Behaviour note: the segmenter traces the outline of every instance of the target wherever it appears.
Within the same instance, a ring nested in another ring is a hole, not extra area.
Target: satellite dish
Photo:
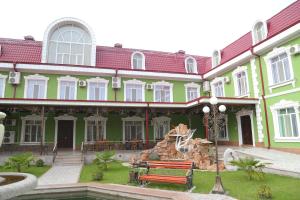
[[[230,162],[234,160],[238,160],[239,158],[238,154],[233,149],[229,148],[227,148],[224,153],[224,164],[225,168],[229,171],[237,171],[239,167],[231,165]]]

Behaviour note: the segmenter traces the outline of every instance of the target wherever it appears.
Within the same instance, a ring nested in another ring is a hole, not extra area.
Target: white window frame
[[[85,122],[85,134],[84,141],[87,142],[87,138],[88,126],[88,122],[91,121],[97,121],[102,123],[103,125],[103,138],[105,141],[106,137],[106,130],[107,118],[100,116],[93,115],[93,116],[86,117],[84,118]],[[91,140],[90,143],[93,143]],[[96,142],[95,140],[94,142]]]
[[[295,101],[282,100],[277,103],[276,103],[271,106],[270,107],[272,114],[273,118],[274,134],[274,141],[277,142],[300,142],[300,120],[299,113],[300,103]],[[297,125],[299,133],[298,132],[298,137],[281,137],[279,131],[278,112],[281,109],[285,109],[287,108],[293,108],[295,109]]]
[[[142,122],[142,139],[144,143],[145,141],[145,124],[144,126],[145,119],[141,117],[135,116],[130,117],[122,118],[122,122],[123,134],[123,138],[122,140],[124,144],[125,142],[125,122],[131,121]]]
[[[45,99],[47,98],[47,90],[49,77],[44,76],[37,74],[32,75],[24,76],[25,81],[24,92],[24,98],[28,98],[27,94],[28,86],[28,82],[31,80],[38,80],[45,81],[45,90],[43,95],[42,95],[44,100]]]
[[[65,81],[74,82],[75,86],[75,90],[74,99],[61,99],[64,100],[76,100],[77,98],[77,88],[78,80],[80,79],[73,77],[69,76],[68,74],[67,76],[65,76],[57,78],[58,82],[57,98],[58,99],[60,99],[61,85],[61,81]]]
[[[126,88],[127,90],[127,84],[132,84],[141,85],[142,87],[142,102],[146,101],[145,100],[145,87],[146,83],[142,81],[136,79],[132,79],[132,80],[123,81],[124,85],[124,101],[126,101],[127,97]]]
[[[3,89],[1,94],[0,95],[1,95],[0,98],[4,98],[5,96],[4,97],[5,94],[6,80],[8,76],[6,75],[4,75],[0,74],[0,79],[4,79],[1,81],[3,81],[2,85],[3,83]]]
[[[161,81],[153,83],[152,82],[153,86],[153,102],[162,102],[160,101],[156,101],[156,93],[155,95],[156,86],[169,86],[170,88],[170,101],[168,102],[173,102],[173,83],[171,83],[164,81]]]
[[[197,73],[197,62],[195,58],[190,56],[189,56],[185,58],[185,68],[187,73]],[[193,71],[191,72],[188,71],[188,60],[191,59],[193,60]]]
[[[108,92],[108,86],[109,80],[98,77],[94,78],[91,78],[86,80],[87,82],[87,100],[93,100],[91,99],[90,98],[90,84],[93,83],[104,83],[105,85],[105,91],[104,100],[107,100]]]
[[[290,54],[289,50],[291,46],[287,46],[285,47],[275,48],[269,53],[264,57],[265,62],[267,66],[268,81],[269,87],[270,92],[272,93],[272,90],[279,87],[292,84],[293,87],[295,87],[295,84],[296,80],[294,76],[294,72],[291,58],[291,54]],[[271,59],[284,53],[286,52],[289,65],[290,75],[291,75],[291,79],[280,83],[274,83],[272,72],[272,70]]]
[[[249,97],[250,95],[249,84],[248,77],[248,73],[247,66],[238,66],[232,73],[233,80],[234,80],[235,96],[240,98],[245,97]],[[238,83],[237,75],[243,72],[245,73],[246,83],[247,84],[246,89],[247,89],[246,93],[241,95],[239,94]]]
[[[193,100],[189,100],[188,97],[188,88],[196,88],[197,90],[197,98],[201,97],[200,96],[200,85],[193,82],[185,84],[184,83],[185,88],[185,92],[186,102],[192,101]]]
[[[219,138],[219,135],[218,137],[218,141],[229,141],[229,136],[228,121],[228,116],[226,113],[225,118],[225,122],[227,137],[225,138]]]
[[[212,68],[213,68],[219,65],[221,61],[221,51],[219,50],[214,50],[212,54],[211,60]],[[218,58],[217,62],[215,62],[215,54],[217,54],[217,58]]]
[[[154,129],[153,132],[154,133],[153,138],[155,142],[156,140],[156,138],[157,132],[156,132],[158,124],[162,122],[167,121],[168,125],[167,124],[167,129],[170,130],[170,124],[171,118],[164,116],[160,116],[162,117],[156,117],[152,119],[153,129]],[[167,134],[166,132],[165,134]]]
[[[131,58],[131,68],[135,70],[145,70],[145,56],[142,52],[138,51],[136,51],[132,53]],[[140,54],[142,57],[142,67],[143,68],[139,69],[134,68],[133,61],[134,55],[137,55],[135,54]]]
[[[23,145],[38,145],[41,143],[39,142],[27,142],[23,141],[25,140],[25,126],[26,126],[25,122],[28,120],[41,120],[41,121],[43,120],[42,116],[34,114],[32,115],[28,115],[24,117],[21,117],[22,122],[21,133],[21,139],[20,143]],[[42,126],[43,124],[42,131],[42,139],[44,144],[45,140],[45,128],[47,117],[44,117],[44,122],[41,122]]]
[[[221,97],[225,97],[226,96],[225,91],[225,77],[218,77],[214,79],[213,79],[210,84],[211,84],[211,90],[212,96],[215,96],[215,84],[220,83],[218,82],[222,82],[223,88],[223,96]]]
[[[254,24],[251,31],[252,39],[252,43],[253,45],[258,43],[262,41],[267,38],[268,32],[267,24],[266,21],[258,20],[254,23]],[[263,30],[264,34],[262,38],[262,40],[258,40],[257,33],[257,27],[259,23],[262,23],[263,25]]]

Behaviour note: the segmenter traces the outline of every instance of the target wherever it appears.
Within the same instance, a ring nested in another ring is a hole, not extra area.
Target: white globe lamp
[[[214,105],[218,104],[218,100],[217,97],[211,97],[209,101],[210,101],[210,104]]]
[[[224,105],[220,105],[219,108],[220,113],[221,112],[225,112],[226,110],[226,106]]]
[[[210,108],[208,106],[204,106],[206,107],[203,107],[203,112],[206,114],[210,112]]]

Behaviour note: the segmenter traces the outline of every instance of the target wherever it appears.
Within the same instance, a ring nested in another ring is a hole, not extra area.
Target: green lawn
[[[47,171],[51,167],[49,166],[38,167],[34,166],[30,166],[29,168],[22,168],[22,173],[27,173],[32,174],[38,177],[39,177]],[[0,166],[0,172],[16,172],[16,170],[12,169],[7,169],[2,166]]]
[[[229,195],[241,200],[251,200],[256,199],[256,192],[260,185],[264,185],[265,184],[271,187],[273,199],[278,200],[300,200],[300,179],[293,178],[284,176],[280,176],[272,174],[266,174],[266,179],[262,181],[249,181],[245,174],[241,170],[236,172],[223,172],[221,173],[223,184],[225,188],[229,193]],[[104,178],[100,183],[105,183],[128,184],[128,176],[129,168],[122,166],[119,162],[109,163],[109,170],[104,172]],[[214,183],[215,176],[215,172],[207,172],[195,171],[194,176],[194,184],[197,188],[192,192],[201,193],[209,193]],[[93,164],[89,165],[85,165],[82,171],[80,178],[80,182],[88,182],[92,181],[92,175],[98,168]],[[172,190],[185,191],[186,187],[182,185],[166,184],[159,184],[151,183],[147,187]],[[170,173],[170,170],[167,171]]]

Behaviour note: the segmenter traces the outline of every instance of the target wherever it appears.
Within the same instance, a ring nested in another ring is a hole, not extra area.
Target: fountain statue
[[[37,178],[33,175],[25,173],[7,172],[0,172],[0,199],[3,200],[7,200],[25,193],[28,192],[33,189],[37,186]],[[5,128],[2,122],[6,116],[6,114],[2,112],[0,112],[0,148],[1,148],[4,136]]]

